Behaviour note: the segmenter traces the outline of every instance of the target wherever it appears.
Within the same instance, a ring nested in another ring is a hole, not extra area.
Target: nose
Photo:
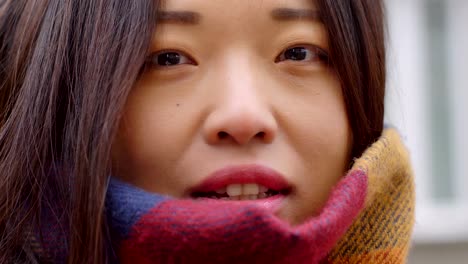
[[[204,133],[206,141],[210,144],[218,144],[224,142],[229,142],[241,145],[245,145],[255,141],[266,143],[271,143],[274,139],[276,135],[276,125],[266,113],[258,112],[248,108],[242,107],[243,102],[238,102],[238,103],[229,107],[225,107],[210,115],[204,126]]]
[[[278,126],[271,106],[270,106],[266,95],[262,95],[261,90],[266,91],[258,86],[260,75],[245,65],[237,65],[229,70],[229,66],[224,68],[226,78],[220,78],[218,83],[222,85],[213,107],[209,112],[203,126],[203,133],[206,141],[210,144],[230,143],[233,144],[244,145],[255,142],[260,142],[266,144],[273,142],[277,134]],[[215,85],[219,88],[221,86]]]

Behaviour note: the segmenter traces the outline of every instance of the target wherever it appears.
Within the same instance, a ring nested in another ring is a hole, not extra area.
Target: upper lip
[[[272,190],[279,191],[291,189],[291,185],[286,181],[285,177],[273,169],[259,165],[246,165],[242,166],[232,166],[223,168],[212,173],[203,181],[194,187],[188,190],[188,195],[199,192],[203,193],[215,191],[231,184],[245,184],[252,183],[260,185]]]

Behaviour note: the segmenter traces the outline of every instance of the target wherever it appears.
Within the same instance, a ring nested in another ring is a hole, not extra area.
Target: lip
[[[209,192],[217,190],[232,184],[242,184],[253,183],[264,186],[273,190],[291,190],[291,185],[286,181],[285,177],[273,169],[259,165],[246,165],[242,166],[230,166],[216,171],[209,175],[206,179],[196,186],[187,190],[189,195],[195,192]]]

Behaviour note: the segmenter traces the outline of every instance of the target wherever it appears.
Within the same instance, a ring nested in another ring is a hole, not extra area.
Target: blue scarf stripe
[[[108,189],[106,199],[106,208],[108,220],[113,229],[119,232],[120,236],[120,240],[126,238],[131,228],[140,218],[144,214],[149,210],[164,201],[169,199],[169,197],[147,192],[143,190],[112,177]]]

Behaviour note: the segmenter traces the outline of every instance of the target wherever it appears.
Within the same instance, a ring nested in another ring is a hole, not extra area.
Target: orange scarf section
[[[390,128],[385,130],[381,138],[364,152],[363,156],[356,160],[352,170],[361,170],[368,175],[368,190],[365,207],[353,224],[328,256],[328,263],[393,263],[405,263],[409,252],[414,221],[415,204],[414,181],[408,153],[400,138],[399,133],[394,129]]]

